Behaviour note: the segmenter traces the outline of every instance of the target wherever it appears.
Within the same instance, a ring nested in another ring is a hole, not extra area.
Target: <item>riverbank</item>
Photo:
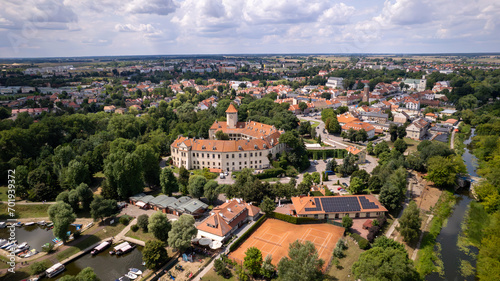
[[[437,272],[442,274],[444,270],[442,261],[440,255],[440,245],[435,242],[442,228],[446,223],[447,219],[451,214],[456,202],[456,198],[451,191],[443,191],[438,202],[433,209],[433,216],[428,232],[424,233],[421,243],[420,249],[417,255],[416,268],[420,275],[423,277],[433,272]],[[436,245],[438,249],[434,249]]]

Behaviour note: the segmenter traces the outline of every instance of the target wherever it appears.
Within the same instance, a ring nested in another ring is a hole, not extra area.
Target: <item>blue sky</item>
[[[432,53],[455,52],[500,52],[500,0],[408,0],[374,1],[256,0],[94,0],[2,0],[0,12],[0,57],[34,57],[124,55],[255,53]]]

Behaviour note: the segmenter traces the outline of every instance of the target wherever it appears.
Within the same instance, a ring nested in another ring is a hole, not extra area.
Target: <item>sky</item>
[[[41,0],[0,0],[0,57],[59,57],[82,56],[203,54],[328,53],[455,53],[500,52],[500,0],[350,0],[339,1],[301,0]]]

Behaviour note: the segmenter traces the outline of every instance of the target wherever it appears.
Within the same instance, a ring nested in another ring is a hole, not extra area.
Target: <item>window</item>
[[[253,153],[250,153],[250,157],[253,157]]]
[[[215,162],[213,162],[213,166],[216,166]]]
[[[259,156],[262,156],[262,152],[261,153],[260,151]]]
[[[241,153],[239,153],[239,158],[241,158]]]
[[[241,162],[239,162],[239,165],[241,165]]]
[[[202,165],[205,165],[204,161],[202,161]]]
[[[262,163],[262,160],[259,160],[259,163]]]
[[[227,155],[226,153],[226,159],[230,158],[229,157],[228,153]]]
[[[247,165],[247,162],[245,160],[244,164]]]
[[[247,156],[247,154],[245,152],[244,155],[245,159]]]
[[[196,153],[196,156],[199,157],[199,153]]]
[[[233,153],[232,156],[233,160],[235,157],[235,155]]]
[[[202,152],[201,157],[204,158],[204,153],[203,154]]]
[[[221,157],[220,153],[219,155],[218,153],[218,159],[222,158]]]

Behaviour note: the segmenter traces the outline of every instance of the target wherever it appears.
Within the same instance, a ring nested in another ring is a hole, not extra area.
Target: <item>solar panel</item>
[[[315,208],[305,208],[305,211],[309,212],[310,211],[322,211],[322,210],[319,199],[318,198],[314,198],[315,204]]]
[[[321,203],[325,212],[359,212],[361,209],[359,202],[356,197],[328,197],[324,198],[321,198]]]
[[[378,209],[378,207],[375,203],[370,201],[364,196],[360,196],[359,199],[364,210],[365,209]]]

